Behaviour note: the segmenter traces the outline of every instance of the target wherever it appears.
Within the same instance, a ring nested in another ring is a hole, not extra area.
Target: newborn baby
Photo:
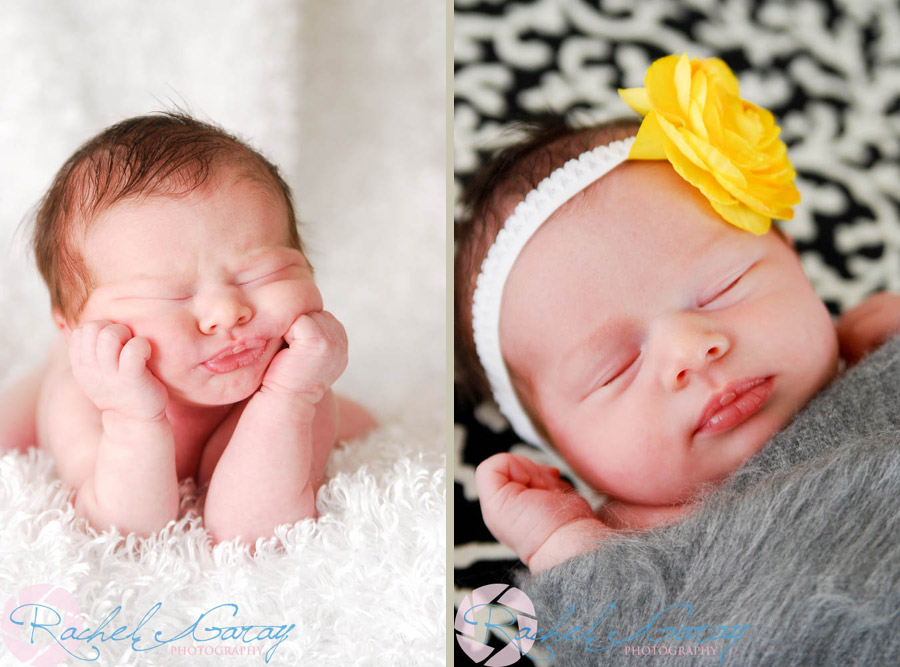
[[[95,526],[148,535],[178,516],[180,480],[194,476],[200,488],[208,483],[203,521],[215,540],[238,538],[248,542],[272,535],[276,525],[316,516],[315,496],[335,440],[357,436],[375,424],[363,408],[334,397],[330,388],[347,364],[347,340],[342,325],[326,311],[299,238],[289,189],[273,165],[250,147],[220,129],[176,113],[131,118],[104,131],[80,148],[59,171],[37,214],[33,243],[39,268],[50,290],[53,316],[62,336],[42,371],[8,393],[2,420],[4,441],[47,448],[62,479],[76,489],[75,508]]]
[[[647,124],[669,122],[650,115],[643,99],[644,126],[624,121],[578,131],[550,125],[496,158],[475,183],[468,198],[469,219],[460,236],[457,260],[458,357],[483,394],[487,384],[519,436],[556,452],[591,486],[609,496],[598,517],[553,467],[541,466],[524,457],[504,453],[488,459],[477,468],[477,486],[486,526],[536,573],[592,548],[616,527],[647,528],[679,519],[703,492],[718,484],[759,451],[838,371],[839,343],[853,362],[895,332],[900,322],[900,297],[880,294],[844,316],[837,328],[804,274],[789,240],[759,221],[759,208],[771,217],[764,198],[790,201],[793,172],[777,146],[774,161],[760,165],[772,177],[759,189],[764,200],[725,219],[730,204],[693,172],[694,162],[650,153],[647,144],[663,132]],[[700,75],[712,81],[727,74],[709,61],[692,61],[695,88]],[[771,142],[754,146],[752,137],[744,137],[753,150],[770,150]],[[662,62],[675,69],[678,57]]]

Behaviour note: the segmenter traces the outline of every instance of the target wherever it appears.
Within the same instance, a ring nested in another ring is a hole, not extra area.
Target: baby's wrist
[[[104,420],[111,420],[117,422],[133,424],[154,424],[162,421],[167,418],[165,407],[158,411],[150,410],[141,413],[125,411],[113,408],[109,408],[101,411],[101,418]]]
[[[264,383],[261,386],[257,393],[266,396],[276,397],[302,405],[307,404],[313,407],[320,402],[330,389],[330,387],[314,386],[301,389],[287,387],[274,383]]]
[[[267,404],[283,404],[289,407],[294,414],[304,415],[310,420],[314,419],[317,404],[322,400],[320,395],[316,401],[311,395],[306,392],[289,390],[285,388],[269,386],[264,384],[260,388],[256,394],[259,400]]]
[[[160,412],[149,417],[131,415],[112,409],[108,409],[101,412],[101,421],[104,434],[116,441],[132,441],[148,434],[152,437],[158,433],[167,434],[172,430],[164,409]]]
[[[592,550],[597,547],[597,543],[609,535],[610,529],[598,519],[593,517],[582,517],[569,522],[556,529],[538,548],[525,562],[533,574],[556,566],[567,560]]]

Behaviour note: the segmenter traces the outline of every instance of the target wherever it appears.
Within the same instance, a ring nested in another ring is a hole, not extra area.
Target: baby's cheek
[[[312,282],[302,281],[284,281],[273,285],[271,291],[266,297],[272,304],[272,309],[292,318],[292,320],[301,314],[309,312],[322,310],[323,306],[321,295],[316,287]]]
[[[257,316],[282,333],[286,332],[297,317],[304,313],[322,310],[322,299],[314,284],[310,282],[300,281],[282,281],[268,286],[264,292],[259,295],[257,311]]]
[[[660,469],[669,471],[680,466],[678,452],[682,450],[677,443],[677,433],[673,433],[671,422],[659,416],[655,419],[646,419],[650,406],[635,401],[626,405],[618,405],[614,415],[606,412],[596,418],[598,426],[593,432],[584,434],[584,440],[589,443],[583,458],[581,475],[594,487],[622,497],[635,498],[647,493],[658,484]]]
[[[144,316],[127,318],[122,323],[129,327],[135,336],[145,338],[150,342],[151,354],[147,366],[155,374],[165,374],[168,367],[174,365],[184,365],[186,358],[192,359],[196,353],[197,339],[201,335],[196,321],[189,312],[165,312],[157,311]]]

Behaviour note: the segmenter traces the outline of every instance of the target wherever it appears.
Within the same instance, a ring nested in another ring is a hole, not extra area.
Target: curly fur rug
[[[96,629],[115,607],[122,607],[109,630],[124,624],[132,629],[155,603],[162,603],[139,646],[152,647],[151,634],[159,630],[165,638],[175,637],[206,611],[231,602],[239,608],[234,615],[220,610],[209,617],[226,625],[294,625],[279,644],[275,639],[250,642],[219,640],[204,643],[188,636],[142,654],[133,650],[131,641],[95,641],[101,664],[136,665],[186,663],[179,651],[256,646],[263,653],[255,662],[246,657],[234,664],[262,664],[267,654],[272,665],[433,664],[444,657],[444,523],[443,422],[394,423],[380,428],[364,440],[340,446],[328,466],[329,482],[319,491],[317,506],[322,517],[280,527],[276,538],[261,543],[253,557],[246,548],[228,542],[212,547],[195,509],[196,499],[190,482],[182,486],[183,517],[145,541],[113,532],[97,533],[74,515],[70,491],[54,475],[52,461],[42,451],[8,452],[0,460],[0,588],[4,598],[24,585],[51,583],[76,594],[84,628]],[[222,664],[222,653],[192,657],[189,664]],[[72,650],[87,658],[94,654],[86,641]],[[22,664],[7,654],[2,665]]]

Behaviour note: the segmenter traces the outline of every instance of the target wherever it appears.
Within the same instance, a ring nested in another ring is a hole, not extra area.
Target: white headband
[[[539,435],[518,399],[502,356],[499,335],[500,308],[505,283],[518,256],[530,238],[564,203],[627,159],[634,137],[594,148],[567,162],[548,176],[518,204],[499,232],[482,265],[473,297],[473,331],[477,354],[488,379],[494,398],[500,409],[518,435],[528,442],[544,448],[549,446]]]

